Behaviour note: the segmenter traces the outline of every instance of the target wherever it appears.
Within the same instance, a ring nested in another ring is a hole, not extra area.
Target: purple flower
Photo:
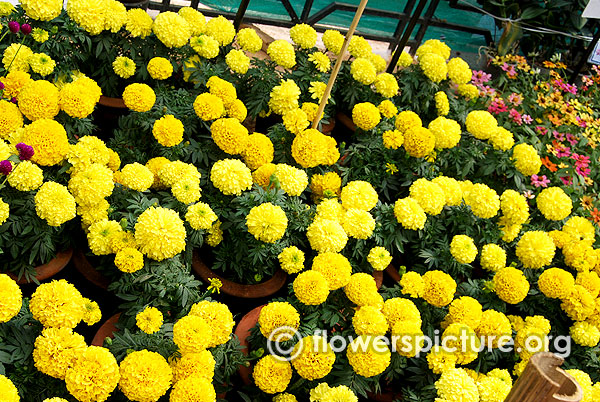
[[[10,32],[15,33],[19,32],[20,28],[20,24],[18,22],[14,21],[10,21],[8,24],[8,29],[9,27]]]
[[[0,81],[0,90],[3,90],[5,88],[4,84]]]
[[[19,156],[20,160],[30,160],[33,155],[34,155],[34,151],[33,147],[23,143],[17,143],[16,148],[19,152]]]
[[[28,35],[32,32],[32,28],[31,25],[27,24],[23,24],[21,27],[21,31],[24,35]]]
[[[11,100],[12,103],[17,104],[17,99],[16,97],[12,97]]]
[[[2,160],[4,161],[0,161],[0,174],[6,175],[10,174],[13,168],[11,162],[7,160]]]

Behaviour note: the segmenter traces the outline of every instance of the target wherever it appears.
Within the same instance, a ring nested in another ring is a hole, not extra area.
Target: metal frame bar
[[[386,71],[389,73],[393,72],[401,54],[404,48],[408,42],[413,31],[428,0],[420,0],[405,30],[403,35],[398,37],[394,46],[394,49],[392,57]]]
[[[423,39],[427,29],[430,25],[433,16],[439,4],[440,0],[432,0],[428,7],[424,17],[424,22],[420,26],[415,37],[416,44],[411,47],[411,53],[416,52],[416,47]]]

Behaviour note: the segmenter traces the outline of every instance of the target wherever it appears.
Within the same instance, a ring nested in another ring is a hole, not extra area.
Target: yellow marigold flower
[[[400,131],[396,130],[388,130],[383,133],[382,137],[384,146],[389,149],[398,149],[403,145],[404,141],[404,137]]]
[[[460,205],[462,202],[462,190],[458,182],[454,179],[449,177],[443,176],[439,176],[432,180],[432,182],[438,185],[442,190],[444,194],[445,198],[445,205],[454,206]]]
[[[344,208],[349,209],[353,208],[362,210],[369,211],[375,207],[378,201],[378,197],[377,193],[371,184],[365,181],[358,180],[349,182],[344,187],[341,192],[341,201]]]
[[[119,231],[115,233],[110,236],[110,246],[114,254],[128,247],[136,248],[135,238],[132,232],[127,231]],[[107,208],[109,204],[106,202]]]
[[[389,252],[383,247],[377,247],[372,248],[367,256],[367,260],[374,270],[381,271],[387,268],[392,261],[392,257]]]
[[[65,381],[67,389],[79,401],[106,400],[116,387],[119,381],[119,367],[114,356],[105,348],[94,346],[89,346],[75,362],[73,366],[66,371]]]
[[[243,123],[247,116],[247,109],[243,102],[239,99],[235,99],[234,101],[227,105],[225,109],[227,116],[237,119],[241,123]]]
[[[387,61],[380,55],[375,53],[371,53],[366,56],[366,58],[375,66],[377,74],[384,72],[387,66]]]
[[[394,213],[399,223],[404,227],[402,228],[414,230],[423,229],[427,218],[424,210],[415,199],[408,197],[397,200],[394,207]]]
[[[462,131],[459,123],[454,120],[440,116],[430,122],[428,128],[435,138],[435,148],[442,149],[447,149],[455,147],[460,142]]]
[[[189,7],[182,7],[177,13],[182,17],[188,22],[192,35],[198,35],[203,33],[205,29],[206,20],[203,14],[197,10],[193,8]]]
[[[289,79],[281,81],[279,85],[273,88],[270,94],[269,106],[274,113],[282,115],[291,110],[296,110],[299,106],[298,100],[301,93],[300,89],[293,80]]]
[[[148,72],[151,78],[158,80],[164,80],[172,76],[173,70],[173,66],[169,60],[165,58],[161,57],[154,57],[148,62],[147,67]],[[193,11],[197,12],[197,11],[190,8]],[[183,7],[180,11],[181,14]]]
[[[216,57],[219,53],[219,42],[214,38],[210,36],[201,34],[203,35],[193,36],[190,40],[190,45],[195,52],[199,55],[207,59],[211,59]]]
[[[105,199],[101,199],[101,201],[95,204],[81,204],[77,206],[77,213],[81,218],[83,227],[88,230],[91,225],[101,220],[108,220],[108,210],[110,206]]]
[[[38,81],[30,81],[19,93],[17,98],[20,111],[30,120],[35,121],[41,119],[52,119],[58,114],[59,110],[58,100],[59,92],[55,85],[47,81],[40,80]]]
[[[340,32],[336,30],[326,30],[322,36],[322,40],[326,48],[331,52],[336,55],[340,54],[343,44],[344,40],[344,36]]]
[[[500,198],[495,191],[484,184],[479,183],[473,185],[468,193],[464,197],[465,203],[472,208],[471,209],[474,215],[480,218],[487,219],[491,218],[497,215],[498,211],[500,208]]]
[[[465,324],[471,328],[476,328],[479,326],[483,312],[481,304],[476,300],[467,296],[463,296],[454,300],[453,300],[449,307],[449,311],[445,320],[442,324],[442,326],[457,323]]]
[[[506,382],[501,379],[493,377],[487,376],[478,381],[477,385],[480,398],[480,402],[497,402],[504,401],[510,392],[511,390],[511,384]]]
[[[90,115],[94,110],[97,101],[96,97],[90,94],[88,85],[85,85],[81,79],[74,82],[66,84],[60,89],[59,96],[59,105],[60,109],[66,112],[69,116],[79,118],[84,118]]]
[[[581,321],[579,322],[575,322],[573,326],[571,326],[570,330],[570,334],[574,341],[579,345],[586,347],[595,347],[600,341],[600,330],[595,326],[589,323],[590,322]]]
[[[118,221],[104,219],[94,223],[89,227],[87,236],[88,240],[88,244],[92,252],[96,255],[107,255],[114,252],[111,245],[112,237],[116,234],[122,232],[122,228]]]
[[[229,67],[234,73],[241,74],[246,74],[248,70],[250,63],[250,58],[241,50],[233,49],[228,52],[225,58],[226,62]]]
[[[265,164],[272,162],[274,154],[274,148],[272,142],[266,135],[256,132],[248,136],[248,140],[246,148],[242,151],[242,155],[246,164],[250,169],[254,170]]]
[[[175,363],[174,367],[172,367],[173,371],[173,381],[176,383],[190,377],[200,377],[210,381],[213,379],[216,362],[212,354],[208,349],[197,353],[187,353],[182,356]]]
[[[166,147],[170,147],[178,145],[183,139],[184,127],[183,123],[172,115],[165,115],[154,122],[152,133],[154,137],[160,144]]]
[[[442,210],[445,204],[445,196],[441,187],[434,183],[424,178],[420,178],[413,182],[410,187],[410,198],[416,200],[426,213],[430,215],[438,215]]]
[[[75,217],[76,213],[76,207],[75,200],[64,185],[53,182],[45,182],[39,189],[34,198],[36,211],[37,215],[42,219],[45,219],[49,226],[59,226]]]
[[[507,151],[513,147],[514,143],[514,138],[512,133],[503,127],[497,127],[495,131],[492,134],[489,139],[490,144],[497,150]]]
[[[173,12],[167,11],[165,12],[161,12],[155,19],[152,28],[153,31],[159,40],[168,48],[180,48],[187,44],[192,32],[190,25],[183,17]]]
[[[244,50],[254,53],[258,52],[262,47],[263,41],[253,28],[244,28],[239,30],[237,34],[236,41],[240,47]]]
[[[142,192],[148,190],[154,182],[154,176],[151,171],[147,167],[136,162],[134,163],[125,165],[121,170],[119,176],[119,183],[128,188]]]
[[[395,116],[398,112],[398,110],[394,103],[387,99],[381,102],[378,106],[378,110],[383,116],[387,118],[391,118]]]
[[[411,157],[422,158],[430,154],[434,150],[435,144],[435,138],[431,131],[423,127],[416,127],[408,129],[404,133],[404,141],[403,145],[406,151]]]
[[[69,181],[69,189],[76,201],[80,204],[98,204],[102,199],[111,195],[114,187],[113,176],[113,172],[105,166],[98,163],[93,163],[73,175]]]
[[[386,316],[390,329],[398,322],[403,321],[417,322],[420,328],[422,322],[420,312],[414,303],[410,300],[398,297],[386,300],[383,306],[382,312]]]
[[[17,43],[13,43],[4,50],[2,61],[4,67],[9,73],[12,72],[21,71],[26,73],[30,70],[29,59],[32,56],[33,52],[30,48],[22,44]]]
[[[433,371],[434,374],[442,374],[443,372],[455,369],[457,360],[456,354],[447,351],[439,345],[435,345],[427,356],[427,360],[429,368]]]
[[[289,274],[301,272],[304,268],[304,264],[305,258],[304,254],[301,250],[294,246],[288,246],[282,250],[278,257],[279,262],[282,269]]]
[[[256,386],[262,391],[268,394],[273,394],[285,391],[292,377],[292,369],[290,363],[287,361],[282,360],[272,355],[267,355],[263,357],[255,364],[252,375]]]
[[[372,48],[366,39],[358,35],[354,35],[351,39],[348,48],[349,53],[355,58],[367,58],[372,52]]]
[[[50,282],[42,284],[38,287],[31,297],[29,307],[34,319],[38,320],[44,327],[58,327],[73,328],[83,319],[84,313],[84,302],[83,298],[77,289],[71,284],[65,280],[54,280]]]
[[[576,216],[572,216],[574,217],[569,218],[562,228],[562,232],[574,239],[582,241],[590,245],[594,243],[595,239],[595,229],[593,224],[587,218]]]
[[[86,324],[90,326],[95,324],[101,320],[102,316],[98,303],[87,298],[84,298],[84,307],[85,311],[84,315],[83,320]]]
[[[483,140],[487,140],[494,134],[498,127],[497,121],[493,115],[487,111],[479,110],[475,110],[468,113],[466,120],[466,129],[476,138]]]
[[[20,397],[17,389],[10,379],[3,375],[0,375],[0,392],[2,392],[3,398],[6,402],[20,402]]]
[[[347,285],[350,279],[352,272],[352,267],[348,259],[339,253],[329,252],[324,252],[316,256],[313,261],[312,268],[313,271],[320,272],[326,280],[331,291],[338,289]]]
[[[306,173],[304,170],[295,168],[286,164],[277,164],[273,173],[276,179],[278,180],[281,187],[289,196],[300,196],[308,184],[308,178]]]
[[[540,158],[536,150],[529,144],[522,143],[517,145],[513,148],[513,153],[512,158],[514,162],[515,166],[519,172],[526,176],[528,176],[539,173],[542,163]]]
[[[447,65],[448,69],[448,76],[452,82],[458,85],[467,84],[470,80],[471,82],[472,72],[468,64],[464,60],[459,57],[456,57],[449,60]]]
[[[35,20],[45,21],[49,21],[59,16],[62,11],[63,6],[63,2],[60,0],[51,0],[44,2],[40,2],[32,0],[24,0],[20,2],[21,6],[28,16]]]
[[[442,346],[457,356],[457,363],[462,365],[467,364],[477,359],[480,346],[480,340],[472,328],[465,324],[461,323],[453,323],[448,326],[442,335]]]
[[[139,329],[148,334],[152,334],[160,330],[163,322],[163,316],[161,312],[156,308],[147,306],[140,312],[136,316],[136,324]]]
[[[583,397],[582,402],[593,402],[595,401],[591,398],[593,394],[592,383],[590,376],[585,372],[581,370],[575,369],[571,369],[569,370],[565,370],[567,373],[574,377],[581,387],[583,391]]]
[[[154,180],[152,188],[157,189],[163,189],[168,187],[162,183],[158,175],[159,172],[164,166],[171,162],[167,158],[161,157],[157,157],[149,160],[148,161],[145,166],[152,172],[154,176]]]
[[[391,353],[386,343],[380,338],[366,335],[362,335],[353,340],[346,351],[346,355],[355,373],[364,377],[372,377],[382,373],[389,366],[391,358]]]
[[[590,317],[594,313],[596,306],[593,298],[587,289],[579,285],[574,285],[574,286],[570,294],[566,297],[562,299],[561,307],[569,317],[575,321],[583,321]]]
[[[378,93],[387,98],[391,98],[397,95],[399,91],[399,86],[396,79],[392,74],[386,73],[378,74],[374,82],[375,88]]]
[[[315,167],[321,164],[332,165],[339,159],[339,153],[336,141],[332,138],[321,133],[315,129],[307,129],[297,135],[292,142],[292,156],[297,163],[304,168],[308,168]]]
[[[295,346],[292,352],[293,359],[291,361],[293,366],[301,377],[310,381],[325,377],[330,372],[335,361],[335,354],[324,338],[317,336],[308,336],[301,339]]]
[[[117,252],[114,261],[116,267],[121,271],[127,273],[132,273],[138,271],[144,267],[144,261],[143,254],[135,248],[131,247],[126,247]]]
[[[570,197],[559,187],[548,187],[541,191],[536,200],[538,209],[540,210],[546,219],[558,221],[566,218],[571,212],[573,204]]]
[[[520,234],[521,228],[521,224],[509,224],[505,217],[501,216],[499,220],[498,225],[502,233],[502,239],[506,242],[511,242]]]
[[[210,344],[212,337],[212,329],[208,322],[205,319],[195,315],[187,315],[176,322],[173,327],[173,342],[178,346],[179,350],[182,354],[200,352],[206,349]]]
[[[15,316],[18,314],[21,309],[22,301],[22,293],[20,288],[14,280],[5,274],[0,274],[0,323],[8,322]]]
[[[511,323],[504,313],[493,310],[487,310],[482,313],[480,324],[475,329],[478,337],[483,338],[483,340],[488,347],[497,348],[504,345],[511,340],[512,332]]]
[[[577,270],[577,271],[582,272],[592,269],[598,264],[598,254],[588,243],[581,241],[571,241],[570,243],[563,247],[563,254],[566,265]]]
[[[205,203],[199,202],[195,204],[190,206],[189,206],[186,213],[185,218],[192,228],[196,230],[208,230],[218,218],[209,205]]]
[[[441,56],[437,54],[433,53],[428,53],[419,58],[419,64],[425,76],[435,83],[438,83],[447,78],[448,70],[445,59]]]
[[[100,0],[72,0],[67,3],[67,12],[70,18],[74,21],[89,33],[94,36],[99,34],[105,29],[105,14],[107,3]]]
[[[126,106],[130,109],[137,112],[146,112],[153,108],[156,101],[156,96],[153,90],[146,84],[135,83],[127,86],[124,91],[122,96]]]
[[[352,319],[352,323],[355,331],[358,335],[365,335],[378,336],[385,335],[388,329],[388,323],[386,318],[379,308],[372,306],[363,306],[356,311]]]
[[[293,395],[288,393],[282,393],[273,397],[273,402],[297,402],[297,398]]]
[[[0,2],[0,16],[5,17],[3,16],[7,16],[11,14],[15,11],[15,7],[10,3],[5,1],[1,1],[3,2]],[[62,3],[61,5],[61,10],[62,8]]]
[[[359,103],[354,106],[352,112],[352,118],[354,123],[361,129],[366,131],[371,130],[377,126],[381,120],[381,116],[379,111],[376,106],[369,102],[365,102],[363,103]]]
[[[575,284],[575,280],[572,274],[560,268],[548,268],[538,277],[538,286],[540,290],[546,297],[553,298],[563,299],[569,296],[571,293]]]
[[[377,72],[375,67],[371,61],[366,58],[356,58],[351,64],[350,72],[353,78],[357,81],[364,85],[370,85],[375,82],[377,76]]]
[[[7,139],[11,133],[20,128],[23,127],[23,117],[18,107],[14,104],[5,100],[0,100],[0,139]]]
[[[436,270],[427,272],[422,276],[424,283],[423,295],[422,297],[430,304],[437,307],[442,307],[448,305],[452,300],[456,291],[456,283],[452,277],[441,271]]]
[[[249,233],[253,235],[256,239],[268,243],[273,243],[280,239],[285,233],[288,221],[287,217],[281,207],[268,203],[264,203],[252,208],[246,218],[246,223]]]
[[[506,222],[510,224],[516,224],[520,225],[525,223],[529,218],[529,207],[527,203],[527,199],[519,193],[513,190],[508,189],[503,192],[500,198],[500,206]]]
[[[35,367],[41,372],[52,377],[64,380],[67,371],[87,348],[85,340],[83,336],[74,332],[71,328],[59,327],[61,328],[44,328],[39,336],[36,338],[32,355]]]
[[[496,271],[493,280],[494,290],[500,299],[510,304],[516,304],[521,302],[528,294],[530,286],[522,271],[512,267],[506,267]]]
[[[214,120],[219,118],[225,113],[225,109],[222,100],[217,96],[210,93],[205,93],[198,95],[194,103],[194,109],[197,116],[201,119],[205,121]]]
[[[297,24],[290,29],[290,36],[293,42],[297,45],[304,49],[309,49],[315,46],[317,38],[317,34],[316,30],[307,24]]]
[[[493,272],[497,271],[502,268],[506,267],[506,252],[499,246],[495,244],[485,244],[482,249],[480,259],[480,263],[483,268]]]
[[[434,53],[442,56],[445,61],[450,57],[451,51],[450,47],[449,47],[443,42],[439,40],[435,39],[431,39],[426,41],[417,49],[416,54],[417,57],[421,57],[427,53]]]
[[[346,295],[351,301],[359,306],[376,305],[381,301],[381,297],[378,293],[377,285],[373,276],[365,273],[355,273],[350,278],[348,284],[343,288]]]
[[[300,302],[306,305],[319,305],[326,301],[329,294],[329,286],[327,281],[323,275],[319,272],[310,270],[300,273],[293,282],[293,286],[294,294]]]
[[[337,222],[341,224],[345,211],[341,204],[338,202],[337,198],[323,199],[316,207],[316,214],[314,218],[315,221],[323,219],[330,220]]]
[[[420,352],[424,345],[424,335],[418,322],[410,321],[397,321],[391,329],[392,338],[395,339],[395,347],[397,352],[401,355],[409,358],[414,357]]]
[[[29,58],[29,63],[31,68],[33,72],[38,74],[44,77],[53,73],[56,63],[51,57],[44,53],[33,53]]]
[[[210,326],[212,330],[212,336],[207,347],[209,348],[226,343],[230,338],[235,323],[232,314],[226,304],[218,302],[212,302],[205,300],[194,304],[190,311],[190,315],[194,315],[203,318]]]
[[[413,298],[423,297],[422,296],[424,289],[424,282],[422,277],[417,272],[411,271],[403,274],[399,282],[402,288],[401,287],[402,294],[408,295]]]
[[[273,41],[267,48],[267,53],[272,60],[276,63],[282,67],[286,68],[290,68],[294,67],[296,63],[295,52],[293,46],[288,42],[282,39]]]
[[[478,251],[476,247],[472,238],[468,236],[464,235],[455,235],[452,239],[450,246],[450,252],[457,262],[464,264],[468,264],[474,261],[477,255]]]
[[[288,327],[297,330],[300,323],[300,316],[297,310],[292,305],[287,302],[270,302],[261,309],[258,319],[259,327],[262,334],[265,338],[279,342],[289,340],[294,336],[293,332],[283,328],[284,327]]]
[[[184,225],[177,212],[172,210],[160,207],[150,207],[139,216],[135,225],[135,238],[141,252],[150,258],[159,261],[173,257],[185,249],[185,243],[186,233]]]
[[[323,219],[316,220],[307,228],[307,235],[311,248],[319,253],[324,252],[340,252],[346,245],[348,238],[346,233],[340,223],[331,220]]]
[[[153,21],[149,14],[145,10],[137,8],[127,10],[127,20],[125,26],[126,30],[130,32],[131,36],[136,37],[144,38],[151,34],[152,32]]]
[[[517,244],[516,251],[517,256],[525,268],[542,268],[550,264],[554,257],[556,248],[552,239],[546,232],[540,231],[530,231],[523,234],[523,235]]]
[[[331,68],[331,61],[327,55],[321,52],[316,51],[310,54],[307,60],[311,61],[317,70],[323,73],[328,73]]]
[[[265,189],[268,187],[271,182],[271,178],[276,168],[276,165],[272,163],[266,163],[260,167],[252,173],[253,182]]]
[[[171,368],[163,356],[155,352],[144,350],[138,351],[133,351],[126,356],[120,364],[120,373],[119,388],[129,400],[143,402],[152,402],[156,401],[166,393],[170,387],[173,375]]]
[[[458,93],[462,96],[463,96],[468,100],[476,99],[480,96],[479,90],[475,85],[471,84],[462,84],[458,86]]]
[[[170,396],[170,402],[186,402],[190,401],[207,402],[212,402],[216,400],[216,395],[214,387],[210,380],[197,376],[190,376],[188,377],[176,382],[171,391]]]
[[[17,165],[9,175],[7,180],[10,186],[20,191],[31,191],[40,187],[43,182],[43,171],[36,165],[28,161],[22,161]]]
[[[126,24],[127,20],[127,10],[124,5],[124,4],[116,0],[109,0],[106,2],[106,6],[105,13],[106,13],[104,29],[109,30],[113,33],[119,32],[122,27]]]
[[[219,17],[212,18],[208,21],[205,26],[204,33],[212,37],[218,41],[220,46],[224,46],[230,44],[233,40],[235,36],[235,29],[232,23],[222,16],[217,16]]]
[[[397,66],[402,67],[400,68],[405,68],[411,65],[412,65],[413,61],[414,61],[412,56],[408,53],[404,51],[403,50],[398,60]]]
[[[213,185],[226,195],[241,195],[242,191],[249,190],[252,186],[252,175],[250,169],[241,161],[233,159],[225,159],[216,162],[211,169],[210,179]]]
[[[283,118],[283,122],[286,129],[287,130],[294,134],[298,134],[308,128],[309,124],[308,117],[305,112],[301,109],[297,108],[297,109],[290,110],[284,113]]]
[[[29,74],[26,72],[15,70],[8,73],[2,80],[5,86],[3,93],[3,96],[8,99],[10,99],[13,97],[17,98],[22,89],[29,84],[32,80]]]
[[[449,103],[448,98],[445,92],[441,91],[438,91],[434,96],[436,111],[439,117],[440,116],[444,116],[448,115],[449,111]]]
[[[311,93],[311,98],[316,100],[319,102],[321,101],[326,89],[327,85],[326,83],[317,81],[312,81],[310,82],[309,91],[310,95]]]
[[[118,56],[114,61],[112,65],[113,67],[113,71],[120,77],[124,79],[130,78],[135,74],[136,70],[136,65],[134,61],[128,57]]]
[[[53,120],[43,118],[35,121],[25,127],[21,141],[33,147],[35,152],[31,160],[36,163],[43,166],[52,166],[57,164],[64,160],[69,150],[69,145],[67,135],[63,126],[59,123]]]

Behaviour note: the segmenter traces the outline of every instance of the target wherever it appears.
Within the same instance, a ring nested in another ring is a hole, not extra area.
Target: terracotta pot
[[[401,278],[401,276],[398,270],[391,264],[385,269],[386,274],[388,274],[391,278],[393,280],[396,282],[399,282]]]
[[[49,278],[53,276],[62,270],[69,262],[73,254],[73,249],[69,249],[64,251],[58,252],[54,258],[47,263],[43,265],[37,266],[35,269],[36,274],[35,275],[36,280],[40,282]],[[7,274],[20,285],[28,284],[33,282],[27,280],[24,276],[18,279],[16,275],[12,273]]]
[[[336,119],[340,122],[346,127],[352,131],[356,131],[357,127],[349,116],[342,112],[338,112],[336,115]]]
[[[255,308],[243,316],[237,325],[234,334],[239,338],[240,344],[242,347],[241,352],[247,355],[249,345],[247,339],[250,335],[252,328],[257,324],[260,313],[264,305],[262,305]],[[238,371],[244,384],[250,385],[251,381],[250,377],[253,369],[240,364]]]
[[[385,402],[391,402],[399,400],[402,400],[402,394],[394,390],[386,388],[382,389],[382,393],[377,393],[367,392],[368,398],[370,401]]]
[[[332,132],[335,127],[336,123],[335,119],[334,118],[330,118],[329,122],[326,124],[322,124],[321,127],[321,132],[324,134],[328,134]]]
[[[201,259],[197,251],[194,251],[192,262],[192,269],[197,274],[207,283],[209,279],[218,278],[222,283],[221,291],[228,295],[243,298],[258,298],[271,296],[279,290],[285,285],[287,277],[286,273],[280,269],[276,271],[274,275],[268,280],[259,284],[249,285],[239,284],[221,277],[210,269]]]
[[[103,275],[94,268],[89,261],[82,250],[79,249],[74,252],[73,259],[73,263],[77,271],[81,273],[86,279],[95,285],[102,289],[107,290],[110,280]]]
[[[99,328],[92,341],[91,345],[96,346],[103,346],[104,341],[107,337],[112,339],[114,336],[114,332],[117,332],[116,324],[118,321],[120,316],[120,312],[111,317]]]
[[[127,107],[124,102],[125,101],[121,98],[117,98],[109,97],[102,95],[98,103],[103,106],[120,109],[127,109]]]
[[[374,277],[377,287],[377,289],[380,289],[382,285],[383,281],[383,271],[373,271],[372,276]]]

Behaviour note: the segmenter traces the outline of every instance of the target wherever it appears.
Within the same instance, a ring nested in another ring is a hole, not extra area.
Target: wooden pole
[[[563,359],[552,353],[548,352],[540,352],[532,356],[520,377],[513,386],[511,391],[504,402],[580,402],[583,398],[583,392],[581,387],[575,379],[559,367],[563,363]]]
[[[313,122],[312,128],[316,129],[326,106],[333,86],[342,64],[343,58],[347,50],[351,37],[352,37],[360,19],[369,0],[361,0],[361,2],[357,9],[356,13],[347,33],[341,50],[337,58],[336,63],[333,69],[328,83],[321,101],[314,121]]]

